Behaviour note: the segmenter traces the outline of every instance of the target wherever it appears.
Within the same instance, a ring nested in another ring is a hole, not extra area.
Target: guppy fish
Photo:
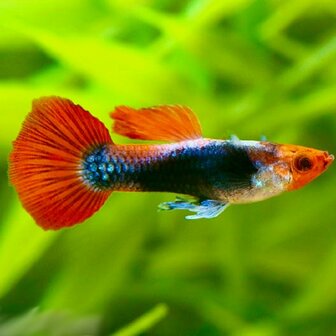
[[[114,132],[132,139],[155,140],[170,142],[165,144],[143,144],[121,145],[114,144],[106,127],[96,118],[79,106],[67,99],[56,97],[45,97],[34,101],[32,110],[28,115],[17,138],[14,142],[9,164],[9,177],[17,192],[24,207],[42,228],[55,230],[82,222],[100,209],[112,191],[151,191],[170,192],[194,196],[193,201],[181,198],[159,205],[160,209],[166,210],[181,209],[193,212],[189,219],[217,217],[229,204],[245,203],[259,201],[303,186],[324,172],[335,158],[327,152],[301,146],[277,144],[263,141],[241,141],[236,138],[229,140],[216,140],[203,137],[198,119],[189,108],[178,105],[135,109],[124,106],[117,107],[110,115],[114,120]]]

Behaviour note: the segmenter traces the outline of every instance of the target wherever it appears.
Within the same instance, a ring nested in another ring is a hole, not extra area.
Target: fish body
[[[267,189],[266,182],[261,183],[263,188],[258,187],[259,180],[258,175],[259,170],[249,157],[249,152],[264,152],[273,145],[252,141],[239,141],[202,139],[183,141],[171,144],[155,145],[117,145],[103,146],[88,153],[83,159],[81,176],[84,183],[98,190],[104,187],[108,190],[125,191],[172,192],[194,196],[203,199],[214,199],[229,203],[244,203],[269,197],[268,193],[283,191],[285,184],[283,179],[269,184],[273,190]]]
[[[262,141],[222,140],[203,138],[198,120],[191,110],[182,106],[163,106],[136,110],[123,106],[116,108],[111,115],[115,122],[113,128],[116,133],[135,139],[169,141],[165,144],[143,144],[121,145],[114,144],[105,126],[88,112],[69,100],[56,97],[46,97],[34,102],[32,111],[27,117],[11,152],[9,173],[11,181],[16,188],[23,205],[35,219],[39,225],[46,229],[57,229],[82,222],[100,208],[113,191],[171,192],[193,196],[194,200],[180,198],[173,202],[166,202],[160,205],[160,209],[166,210],[183,209],[196,213],[186,217],[191,219],[216,217],[230,204],[248,203],[263,200],[286,191],[297,189],[311,181],[323,172],[333,160],[333,156],[324,151],[293,145],[283,145]]]

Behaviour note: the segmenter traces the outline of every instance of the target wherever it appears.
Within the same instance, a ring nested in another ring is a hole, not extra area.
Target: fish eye
[[[294,164],[295,169],[299,171],[300,172],[306,172],[310,170],[313,166],[313,163],[311,159],[305,156],[300,156],[295,159]]]

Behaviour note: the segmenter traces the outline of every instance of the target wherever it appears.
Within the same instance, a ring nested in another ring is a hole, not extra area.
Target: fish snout
[[[327,169],[331,164],[334,160],[334,155],[330,154],[326,151],[324,152],[323,153],[322,158],[321,158],[323,162],[324,168],[325,169]]]

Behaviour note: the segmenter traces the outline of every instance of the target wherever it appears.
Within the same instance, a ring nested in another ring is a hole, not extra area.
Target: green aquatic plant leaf
[[[16,198],[6,215],[7,217],[0,234],[0,269],[3,270],[0,280],[0,297],[7,293],[15,284],[35,263],[52,243],[58,235],[57,233],[46,233],[34,224],[34,221],[29,216]]]
[[[144,332],[148,331],[156,324],[166,317],[168,310],[167,306],[164,304],[160,304],[155,307],[128,325],[119,330],[110,336],[133,336],[138,335]]]

